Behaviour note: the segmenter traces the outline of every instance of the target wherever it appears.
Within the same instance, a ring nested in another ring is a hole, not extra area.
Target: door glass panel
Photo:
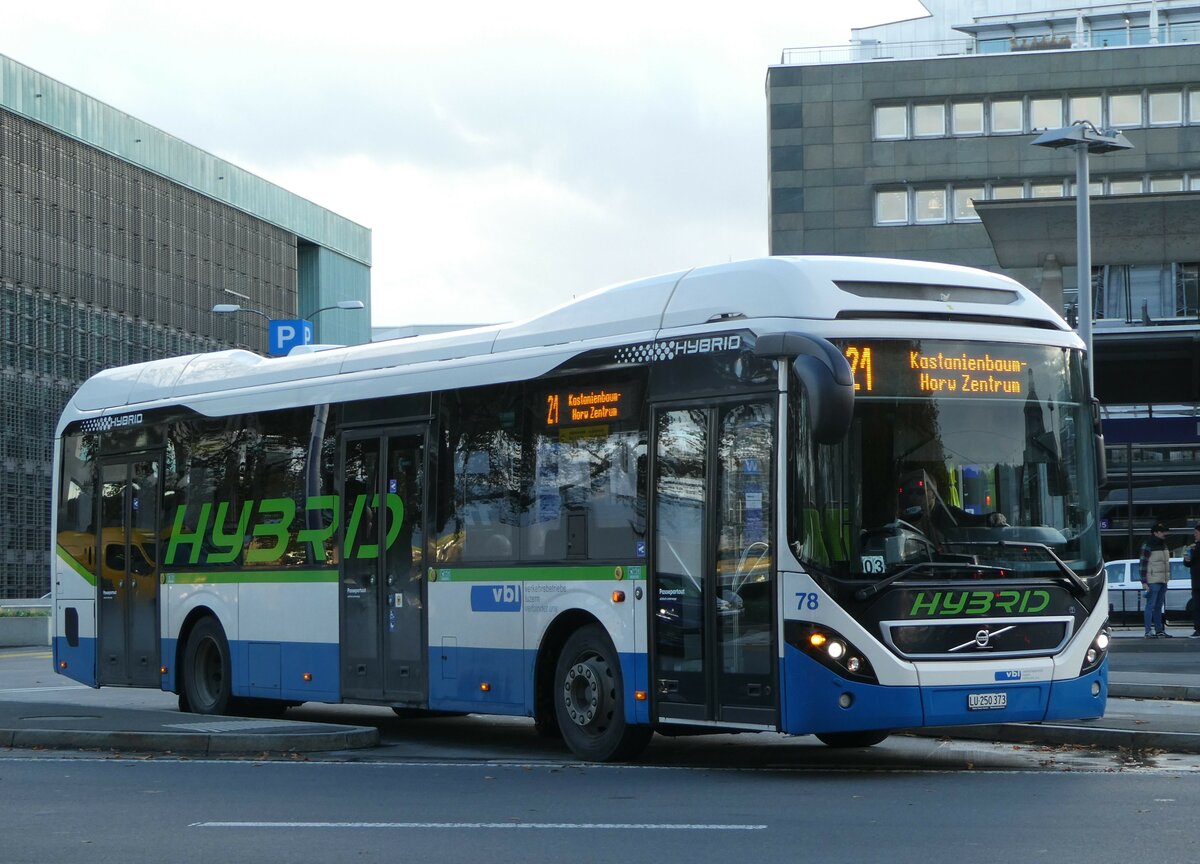
[[[717,544],[716,639],[721,681],[718,698],[721,705],[771,705],[774,700],[770,679],[772,668],[771,626],[774,619],[772,608],[773,586],[772,533],[773,413],[769,402],[738,405],[722,412],[717,443],[717,507],[718,525]]]
[[[99,672],[101,683],[125,683],[128,678],[125,657],[126,606],[128,602],[126,529],[127,525],[126,490],[128,467],[125,463],[101,464],[99,515],[101,553],[98,570],[98,608]]]
[[[703,705],[707,702],[704,678],[705,593],[705,532],[708,485],[705,465],[708,446],[707,412],[699,408],[661,413],[657,423],[657,465],[655,489],[656,667],[660,713],[669,702]]]
[[[128,537],[128,578],[131,589],[129,596],[129,651],[132,663],[131,674],[135,683],[154,684],[161,680],[158,661],[158,577],[156,567],[158,528],[158,503],[160,492],[159,464],[157,459],[134,462],[130,467],[132,473],[128,498],[130,530]]]
[[[387,506],[384,514],[386,550],[384,554],[386,587],[384,602],[387,608],[385,690],[399,698],[421,699],[423,695],[423,637],[422,626],[424,555],[423,519],[424,497],[424,472],[422,440],[414,436],[388,438],[387,470],[385,476]]]
[[[343,651],[343,684],[346,693],[360,695],[374,694],[380,691],[382,684],[379,661],[379,639],[378,572],[381,523],[378,517],[380,442],[379,438],[349,439],[345,445],[343,466],[344,478],[343,510],[341,523],[344,527],[343,548],[345,555],[342,571]]]

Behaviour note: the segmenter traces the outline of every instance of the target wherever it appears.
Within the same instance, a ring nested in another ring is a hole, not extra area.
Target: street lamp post
[[[1094,394],[1094,359],[1092,355],[1092,320],[1090,217],[1090,188],[1089,154],[1100,154],[1129,149],[1134,147],[1121,132],[1113,129],[1099,130],[1089,121],[1078,121],[1070,126],[1046,131],[1031,143],[1035,145],[1055,149],[1066,147],[1074,148],[1076,155],[1076,193],[1078,330],[1086,349],[1089,390]]]
[[[226,304],[222,303],[213,305],[211,312],[219,314],[231,314],[241,312],[245,312],[255,314],[266,319],[269,328],[271,319],[267,314],[259,310],[244,307],[239,304],[233,303]],[[235,293],[230,290],[229,293]]]
[[[346,310],[360,310],[365,308],[365,304],[360,300],[342,300],[333,305],[321,307],[304,317],[303,319],[313,323],[315,331],[316,325],[315,317],[325,311],[337,309]]]

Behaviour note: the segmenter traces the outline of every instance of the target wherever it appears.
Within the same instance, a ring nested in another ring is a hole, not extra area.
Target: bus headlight
[[[1081,675],[1094,671],[1104,660],[1111,643],[1111,631],[1107,620],[1097,634],[1085,653],[1085,658],[1080,671]]]
[[[785,624],[785,638],[788,643],[827,668],[848,679],[869,683],[878,683],[878,679],[865,655],[852,643],[836,631],[827,627],[807,622],[788,620]]]

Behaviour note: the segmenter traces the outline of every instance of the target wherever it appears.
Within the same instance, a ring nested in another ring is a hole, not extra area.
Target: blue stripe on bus
[[[55,636],[53,640],[53,651],[54,667],[57,672],[68,678],[93,687],[97,687],[96,668],[96,641],[94,637],[79,638],[77,646],[71,647],[64,636]],[[60,666],[62,662],[68,663],[65,669]]]
[[[233,695],[237,696],[279,699],[289,701],[315,701],[335,703],[340,701],[340,654],[338,643],[266,642],[251,640],[230,641],[230,653]],[[162,639],[162,659],[168,670],[162,681],[162,690],[174,691],[176,684],[175,654],[178,643],[176,639]],[[311,673],[311,681],[305,682],[303,676]]]
[[[1045,717],[1046,721],[1065,719],[1075,720],[1097,718],[1101,717],[1105,709],[1108,691],[1108,665],[1106,657],[1099,667],[1091,673],[1074,679],[1054,682],[1051,691],[1048,709]],[[1099,692],[1093,696],[1092,689],[1094,683],[1099,683]]]
[[[534,669],[536,654],[535,650],[429,646],[429,709],[434,710],[477,712],[531,717],[534,712]],[[648,672],[646,654],[620,653],[619,657],[622,670],[625,714],[631,723],[649,723],[648,701],[636,701],[635,691],[644,690]],[[487,683],[488,690],[484,691],[481,685]]]
[[[786,645],[782,666],[784,698],[781,721],[782,731],[792,734],[810,734],[814,732],[834,732],[915,727],[924,724],[920,687],[889,687],[853,682],[841,677],[790,645]],[[843,693],[849,693],[854,699],[850,708],[841,708],[837,702]]]
[[[1084,719],[1102,716],[1107,694],[1107,661],[1090,674],[1065,681],[923,687],[864,684],[844,679],[799,651],[787,645],[783,664],[785,697],[782,723],[783,731],[794,734],[1010,722],[1039,722],[1058,719]],[[968,710],[968,694],[1006,692],[1008,705],[1004,709]],[[854,697],[850,708],[841,708],[837,701],[844,692]],[[1092,684],[1100,682],[1099,694],[1092,695]]]

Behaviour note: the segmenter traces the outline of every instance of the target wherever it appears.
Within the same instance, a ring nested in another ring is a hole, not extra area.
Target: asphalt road
[[[938,862],[958,860],[1075,861],[1090,853],[1102,860],[1194,861],[1200,784],[1183,775],[1094,772],[983,771],[739,770],[525,764],[295,762],[227,762],[43,757],[0,761],[0,835],[6,864],[119,864],[168,860],[175,864],[330,861],[535,863],[677,862],[725,864],[734,861]]]

